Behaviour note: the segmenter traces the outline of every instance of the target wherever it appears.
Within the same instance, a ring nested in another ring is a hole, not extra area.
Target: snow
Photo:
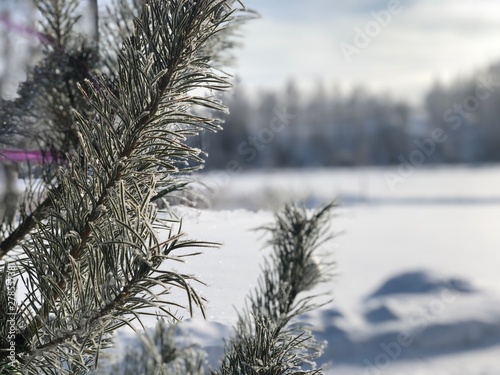
[[[377,290],[367,297],[368,300],[388,296],[400,294],[420,294],[431,293],[446,288],[455,293],[472,293],[475,289],[464,280],[456,279],[441,279],[436,275],[432,275],[428,273],[420,271],[416,271],[414,272],[409,272],[397,275],[388,280]]]
[[[179,338],[207,349],[209,363],[215,367],[223,349],[223,338],[227,338],[249,291],[255,287],[260,265],[268,252],[264,247],[266,237],[257,228],[273,221],[272,210],[288,199],[302,199],[310,209],[338,197],[339,205],[330,227],[338,235],[320,250],[336,262],[335,276],[331,282],[318,286],[313,292],[325,292],[333,301],[319,310],[306,314],[301,319],[312,327],[319,339],[329,341],[321,360],[326,374],[485,375],[500,374],[500,284],[498,269],[500,262],[498,227],[500,220],[500,166],[478,168],[462,167],[417,169],[394,190],[387,184],[385,173],[398,173],[398,169],[328,169],[322,170],[257,172],[229,175],[209,173],[201,176],[201,180],[211,188],[211,207],[201,209],[176,206],[175,211],[182,220],[182,228],[190,238],[221,243],[221,248],[204,250],[202,254],[187,258],[185,264],[172,264],[177,270],[197,276],[207,285],[195,285],[207,301],[205,321],[198,311],[192,319],[184,312],[185,319],[179,326]],[[118,333],[119,351],[135,341],[128,332]],[[173,293],[171,297],[182,304],[187,300],[181,293]],[[155,318],[146,319],[147,325],[154,326]]]
[[[202,182],[211,187],[212,207],[204,209],[177,207],[176,212],[183,220],[183,229],[192,238],[223,243],[221,248],[208,250],[177,267],[180,271],[193,273],[207,284],[198,289],[208,301],[205,320],[198,314],[180,324],[179,336],[208,350],[208,362],[215,367],[223,349],[223,338],[228,338],[237,315],[236,311],[244,306],[246,295],[255,285],[260,265],[266,254],[263,234],[254,229],[272,221],[272,210],[288,199],[301,199],[311,208],[338,197],[340,205],[331,223],[333,231],[340,234],[321,251],[331,254],[336,263],[335,278],[330,282],[318,287],[315,292],[326,292],[334,301],[319,310],[306,314],[301,319],[312,327],[319,339],[329,341],[321,360],[327,374],[447,374],[500,374],[500,288],[498,269],[500,258],[497,225],[500,220],[500,167],[418,169],[394,191],[387,185],[383,169],[350,169],[261,172],[221,177],[214,174],[201,175]],[[181,294],[171,297],[183,299]]]

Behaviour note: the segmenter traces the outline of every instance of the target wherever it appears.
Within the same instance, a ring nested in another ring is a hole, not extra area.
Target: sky
[[[436,82],[446,83],[461,77],[466,77],[500,60],[500,1],[489,0],[270,0],[246,0],[244,4],[260,13],[260,18],[249,22],[243,29],[243,48],[236,52],[239,60],[236,71],[243,84],[253,90],[260,88],[271,89],[283,88],[289,80],[294,79],[302,89],[312,91],[320,84],[327,90],[340,89],[345,92],[361,86],[370,92],[388,94],[394,99],[408,101],[413,104],[420,104],[426,91]]]
[[[427,90],[436,82],[446,83],[461,77],[466,77],[500,60],[500,1],[490,0],[243,0],[246,5],[260,14],[260,18],[250,21],[243,28],[241,41],[244,46],[235,53],[239,61],[233,71],[238,75],[244,86],[258,93],[262,89],[283,89],[288,81],[294,79],[302,89],[312,92],[321,84],[326,91],[340,90],[346,92],[358,87],[362,87],[373,93],[389,94],[394,100],[404,100],[417,105],[421,103]]]

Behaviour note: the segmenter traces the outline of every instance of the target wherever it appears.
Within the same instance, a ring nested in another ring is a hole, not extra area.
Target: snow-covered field
[[[336,276],[331,283],[318,287],[317,292],[328,292],[335,302],[303,317],[313,328],[319,338],[329,343],[321,360],[328,374],[470,374],[479,375],[500,374],[500,230],[500,167],[467,168],[469,167],[419,169],[393,189],[386,182],[386,169],[284,171],[252,173],[239,175],[211,174],[201,176],[204,183],[212,188],[210,209],[177,207],[177,214],[183,218],[183,229],[193,238],[224,243],[220,249],[208,250],[177,267],[182,271],[192,273],[208,284],[199,290],[208,300],[206,322],[199,315],[180,324],[181,335],[209,350],[209,362],[215,364],[222,350],[222,337],[227,337],[236,318],[236,310],[244,305],[246,293],[255,285],[261,261],[267,252],[262,249],[265,238],[253,229],[272,221],[272,210],[285,200],[302,199],[311,208],[335,198],[339,199],[340,206],[330,228],[339,234],[323,251],[331,253],[336,263]]]
[[[237,315],[236,310],[244,306],[246,294],[255,286],[261,262],[266,255],[263,233],[253,230],[273,220],[272,211],[285,201],[302,200],[309,209],[338,198],[339,206],[330,228],[339,235],[321,250],[331,255],[336,263],[336,274],[332,282],[319,286],[315,292],[327,292],[334,302],[301,318],[313,328],[319,339],[329,342],[320,361],[326,374],[485,375],[500,374],[500,224],[500,166],[476,168],[463,167],[419,169],[391,187],[386,178],[399,172],[395,169],[340,169],[262,172],[233,175],[225,173],[208,173],[200,176],[201,181],[210,188],[209,206],[201,209],[177,206],[174,211],[183,219],[183,229],[190,238],[223,243],[222,248],[205,250],[203,254],[189,258],[185,264],[174,264],[179,271],[196,275],[208,285],[197,288],[208,301],[205,321],[200,313],[180,323],[179,338],[207,349],[209,363],[215,366],[222,352],[224,337],[228,338]],[[123,330],[117,337],[121,350],[135,340]],[[172,298],[181,303],[186,302],[183,294],[173,294]],[[155,321],[152,317],[147,324],[153,326]]]

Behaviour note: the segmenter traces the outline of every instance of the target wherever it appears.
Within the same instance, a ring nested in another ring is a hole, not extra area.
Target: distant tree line
[[[432,161],[451,163],[475,163],[496,162],[500,161],[500,63],[491,66],[484,71],[465,79],[457,80],[447,87],[437,84],[430,90],[426,98],[425,106],[428,115],[429,129],[441,128],[446,131],[446,141],[437,146],[436,154]]]
[[[405,102],[392,100],[385,95],[373,95],[359,87],[348,94],[328,94],[320,84],[313,95],[306,95],[300,92],[292,80],[289,84],[283,92],[262,92],[255,100],[240,83],[227,101],[231,112],[225,116],[226,127],[218,135],[206,134],[196,140],[208,154],[206,168],[214,169],[347,166],[399,164],[418,152],[420,164],[451,163],[479,163],[500,161],[500,65],[495,65],[466,79],[459,79],[447,86],[436,84],[427,92],[422,108],[415,108]]]

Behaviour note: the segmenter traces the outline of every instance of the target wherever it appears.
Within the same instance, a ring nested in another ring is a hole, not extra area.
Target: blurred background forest
[[[228,161],[235,160],[243,167],[251,168],[310,167],[386,165],[397,164],[410,160],[411,152],[421,149],[426,157],[418,164],[457,163],[477,164],[500,161],[500,90],[495,90],[491,83],[500,82],[500,65],[494,65],[475,76],[465,79],[458,79],[449,85],[436,84],[429,88],[425,96],[424,106],[416,107],[403,100],[394,100],[385,94],[371,94],[361,86],[346,95],[337,90],[328,95],[322,83],[317,85],[316,92],[311,95],[300,91],[292,80],[283,91],[262,91],[256,98],[252,98],[243,85],[237,85],[234,94],[226,99],[231,113],[225,117],[225,129],[217,134],[205,134],[201,141],[201,148],[209,152],[207,168],[225,169]],[[446,141],[430,145],[434,129],[442,129]],[[477,92],[489,97],[482,100],[475,97]]]
[[[249,0],[246,4],[260,13],[262,17],[243,28],[241,55],[235,69],[235,91],[223,99],[230,109],[223,130],[216,134],[203,134],[192,142],[208,153],[206,169],[356,166],[376,165],[465,163],[474,165],[500,161],[500,78],[500,48],[494,51],[500,16],[495,16],[496,5],[489,2],[443,1],[438,5],[426,0],[396,2],[399,8],[393,13],[386,1],[375,0],[327,2],[316,0],[306,6],[298,1],[266,3],[262,0]],[[0,4],[0,92],[4,100],[15,97],[17,86],[36,59],[41,39],[33,30],[36,17],[29,0],[15,1],[3,0]],[[9,143],[8,136],[13,130],[0,128],[3,147],[30,147]],[[80,24],[83,34],[92,28],[93,19],[84,16]],[[370,39],[367,48],[355,47],[360,33]],[[106,1],[83,1],[82,6],[90,8],[94,3],[105,9]],[[345,45],[358,48],[356,53],[346,57]],[[366,31],[378,22],[378,32],[367,37]],[[432,139],[436,129],[442,132],[441,143]],[[463,36],[474,33],[474,39]]]

